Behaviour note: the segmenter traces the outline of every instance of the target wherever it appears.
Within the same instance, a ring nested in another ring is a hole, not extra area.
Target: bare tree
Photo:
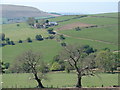
[[[22,69],[23,72],[27,72],[28,73],[29,72],[33,74],[36,81],[37,81],[38,85],[37,87],[40,88],[44,88],[43,83],[42,85],[42,80],[44,75],[46,71],[46,66],[44,62],[42,61],[41,60],[41,55],[38,53],[36,53],[30,50],[31,51],[28,51],[24,53],[18,57],[17,58],[17,63],[14,65],[18,66],[15,68],[18,68],[18,70]],[[39,75],[40,73],[40,77]]]
[[[95,67],[95,63],[94,59],[95,55],[93,54],[89,54],[91,53],[87,54],[86,51],[87,50],[83,47],[79,47],[74,45],[70,45],[66,47],[65,47],[62,53],[61,54],[61,59],[63,59],[65,61],[72,67],[76,70],[77,76],[77,82],[76,87],[77,87],[81,88],[82,86],[82,82],[81,81],[83,76],[92,75],[94,75],[93,71],[94,65]]]

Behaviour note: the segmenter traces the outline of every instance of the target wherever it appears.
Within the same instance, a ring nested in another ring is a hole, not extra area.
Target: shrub
[[[3,33],[0,34],[0,38],[3,42],[5,39],[5,34]]]
[[[75,29],[76,31],[80,31],[81,30],[80,27],[76,27]]]
[[[11,43],[11,41],[6,41],[6,44],[10,45]]]
[[[52,35],[47,38],[51,39],[54,39],[55,36]]]
[[[6,40],[6,42],[10,40],[9,38],[4,39]]]
[[[14,41],[10,41],[11,46],[12,45],[15,45]]]
[[[20,40],[19,39],[18,43],[22,43],[24,41]]]
[[[60,39],[63,40],[65,39],[65,36],[64,35],[60,35]]]
[[[36,40],[40,40],[39,41],[43,40],[43,37],[41,35],[37,35],[35,36]]]
[[[51,67],[50,69],[51,71],[55,71],[60,70],[60,64],[56,62],[54,62]]]
[[[62,47],[67,46],[65,42],[64,42],[60,44],[62,45],[60,46],[64,46]]]
[[[31,38],[27,38],[27,42],[32,42]]]
[[[53,28],[50,28],[47,30],[49,34],[56,34],[53,30]]]
[[[19,25],[21,24],[17,24],[17,27],[21,26]]]
[[[4,42],[3,41],[1,45],[2,47],[6,45],[8,45]]]

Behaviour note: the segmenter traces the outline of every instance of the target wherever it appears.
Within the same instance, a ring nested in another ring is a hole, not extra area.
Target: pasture
[[[91,45],[89,46],[91,46],[99,51],[100,50],[104,48],[108,48],[112,51],[117,51],[118,49],[118,23],[116,18],[111,18],[103,17],[105,18],[99,17],[92,17],[92,15],[88,15],[88,17],[85,17],[76,19],[70,19],[73,18],[78,16],[73,15],[71,16],[60,16],[55,18],[51,18],[50,21],[59,21],[69,19],[71,20],[68,21],[60,22],[58,26],[51,27],[58,33],[64,35],[66,39],[62,41],[68,44]],[[22,43],[15,43],[15,45],[7,45],[3,47],[1,47],[2,51],[2,60],[5,62],[9,62],[11,67],[14,63],[14,62],[19,55],[26,51],[31,50],[42,53],[42,60],[49,63],[52,61],[54,56],[58,55],[62,48],[61,44],[55,39],[46,39],[42,41],[37,41],[32,39],[35,39],[35,35],[39,34],[45,37],[49,36],[51,34],[48,34],[47,29],[38,29],[32,28],[28,25],[26,23],[16,23],[12,24],[7,24],[1,25],[2,27],[2,32],[5,33],[6,37],[8,37],[12,40],[16,42],[21,39],[21,40],[25,40],[29,37],[34,41],[31,43],[26,42]],[[47,74],[48,80],[43,80],[43,84],[47,87],[57,87],[74,87],[76,83],[77,77],[75,73],[70,73],[70,74],[63,72],[51,72]],[[3,74],[3,88],[10,88],[12,87],[17,88],[15,87],[22,88],[32,88],[36,87],[36,82],[32,79],[30,74],[26,73],[16,74],[10,73],[12,74]],[[118,74],[114,74],[103,73],[99,74],[96,74],[98,75],[93,77],[87,76],[88,77],[83,77],[82,81],[83,83],[83,87],[101,87],[102,85],[106,87],[109,86],[117,85],[118,83]],[[77,26],[81,26],[82,30],[80,31],[75,31],[74,27],[79,27]],[[85,28],[87,24],[88,27],[89,26],[93,25],[97,25],[99,27],[89,28]],[[116,17],[117,14],[111,14],[108,16],[113,17],[111,16]],[[107,14],[100,14],[100,16],[105,15],[103,16],[107,16]],[[21,25],[17,27],[17,24]],[[60,31],[59,28],[63,28]],[[57,33],[56,37],[59,37]],[[83,28],[83,24],[85,25]]]
[[[64,87],[75,87],[76,81],[77,81],[77,77],[75,73],[69,73],[71,74],[59,72],[52,72],[54,73],[49,73],[46,75],[48,78],[49,79],[45,80],[42,81],[45,87],[57,87],[55,88],[59,87],[61,88]],[[3,88],[14,88],[12,87],[17,88],[15,87],[20,88],[28,88],[26,87],[33,88],[37,86],[37,85],[36,81],[32,79],[32,75],[30,74],[22,73],[20,74],[3,74]],[[83,77],[82,82],[83,87],[101,87],[103,85],[105,87],[116,85],[118,84],[118,74],[108,74],[102,73],[104,74],[100,73],[102,74],[96,74],[96,76],[92,76],[91,78],[91,76]]]
[[[61,34],[65,34],[63,35],[67,38],[63,41],[66,42],[68,44],[76,44],[85,45],[89,45],[99,50],[105,48],[109,48],[113,51],[118,49],[117,42],[118,44],[118,34],[117,19],[111,18],[92,17],[88,16],[89,17],[80,18],[76,19],[72,19],[68,21],[62,22],[60,22],[58,26],[53,26],[54,30]],[[27,50],[31,49],[42,53],[43,55],[43,60],[46,61],[52,61],[53,57],[58,54],[61,50],[62,47],[61,47],[60,43],[55,40],[44,40],[42,41],[34,41],[31,43],[21,43],[23,44],[16,43],[16,45],[8,45],[4,47],[2,47],[3,55],[2,53],[3,59],[3,61],[12,63],[16,58],[17,56]],[[16,24],[6,24],[2,25],[2,32],[5,33],[6,37],[9,37],[11,40],[16,41],[20,40],[25,40],[29,37],[33,39],[35,39],[35,35],[40,34],[45,37],[49,35],[47,31],[47,29],[38,29],[32,28],[25,23],[20,23],[19,22],[20,26],[17,26],[17,22]],[[75,24],[79,26],[78,23],[83,23],[79,25],[81,25],[84,23],[88,23],[84,25],[90,25],[95,24],[93,25],[98,25],[98,27],[92,28],[85,28],[80,31],[75,31],[73,26],[73,29],[62,30],[58,30],[58,28],[71,25],[71,24],[76,23],[78,24]],[[62,16],[54,18],[51,18],[50,21],[54,20],[57,21],[75,17],[78,17],[74,15],[71,16]],[[105,26],[100,26],[103,25]]]
[[[71,37],[82,38],[88,39],[97,40],[108,42],[115,44],[118,44],[118,29],[117,25],[115,26],[110,26],[102,27],[94,28],[90,28],[86,29],[86,28],[80,30],[82,31],[76,31],[75,28],[68,30],[60,30],[62,31],[57,30],[58,32],[69,36]]]
[[[102,14],[95,14],[91,16],[101,16],[114,17],[118,17],[118,13],[106,13]]]
[[[35,36],[39,34],[43,36],[44,37],[48,36],[48,34],[46,30],[42,29],[38,29],[32,28],[26,23],[16,23],[14,24],[6,24],[2,25],[2,32],[5,33],[6,37],[8,37],[12,40],[14,41],[25,40],[29,37],[33,39],[35,39]],[[19,26],[17,26],[17,24],[21,25]]]
[[[29,50],[33,50],[34,51],[39,52],[41,53],[43,57],[42,58],[43,60],[48,62],[52,61],[54,56],[58,54],[58,52],[61,48],[59,43],[58,43],[54,40],[46,40],[42,41],[35,41],[31,43],[25,43],[17,44],[13,46],[6,46],[2,48],[2,57],[3,61],[11,63],[12,66],[12,64],[17,57],[18,56],[24,52]]]

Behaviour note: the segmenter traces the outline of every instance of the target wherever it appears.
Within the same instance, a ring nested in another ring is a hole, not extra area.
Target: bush
[[[7,46],[8,45],[11,45],[11,41],[6,41]]]
[[[43,37],[41,35],[37,35],[35,36],[36,40],[40,40],[39,41],[43,40]]]
[[[65,39],[65,36],[64,35],[60,35],[60,39],[63,40]]]
[[[5,39],[5,34],[3,33],[0,34],[0,38],[3,42]]]
[[[32,42],[31,38],[27,38],[27,42]]]
[[[50,69],[51,71],[55,71],[60,70],[60,64],[56,62],[54,62],[51,67]]]
[[[75,29],[76,31],[80,31],[81,30],[80,27],[76,27]]]
[[[56,34],[53,30],[53,28],[50,28],[47,30],[49,34]]]
[[[67,46],[65,42],[64,42],[60,44],[62,45],[60,46],[64,46],[62,47]]]
[[[2,47],[6,45],[8,45],[4,42],[3,41],[1,45]]]
[[[6,42],[10,40],[9,38],[4,39],[6,40]]]
[[[18,43],[22,43],[24,41],[20,40],[19,39]]]
[[[15,45],[14,41],[10,41],[11,46],[12,45]]]
[[[17,24],[17,27],[21,26],[19,25],[21,24]]]
[[[47,38],[49,39],[54,39],[55,36],[52,36],[52,35]]]

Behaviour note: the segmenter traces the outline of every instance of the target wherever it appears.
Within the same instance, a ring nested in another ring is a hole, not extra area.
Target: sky
[[[117,12],[118,10],[118,1],[120,0],[1,0],[0,4],[1,3],[2,4],[10,4],[19,5],[30,6],[35,7],[43,11],[50,12],[54,12],[63,13],[65,12],[74,13],[89,14],[102,13]]]

